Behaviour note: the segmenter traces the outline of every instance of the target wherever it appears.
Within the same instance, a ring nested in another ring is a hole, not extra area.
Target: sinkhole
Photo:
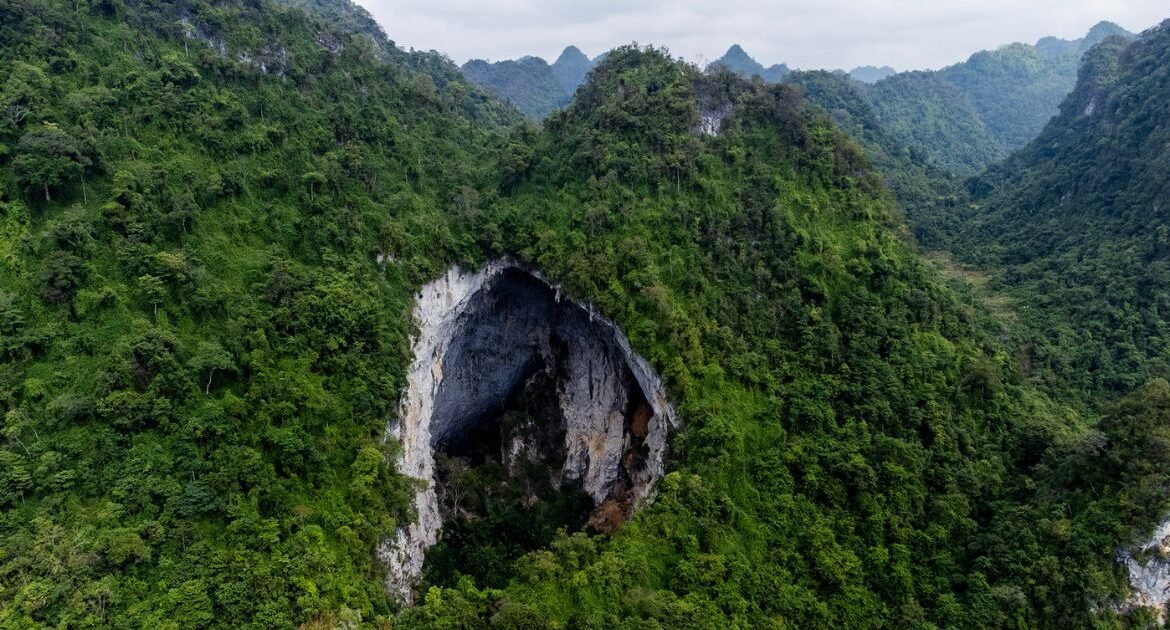
[[[415,500],[417,520],[401,529],[379,550],[388,570],[387,587],[407,603],[427,566],[428,575],[472,574],[489,584],[504,578],[498,572],[518,554],[545,544],[555,529],[613,531],[662,476],[667,438],[676,421],[659,379],[644,359],[634,353],[619,328],[582,305],[565,298],[559,289],[536,274],[508,260],[498,260],[473,273],[456,267],[419,291],[414,311],[419,330],[411,343],[414,357],[399,412],[388,428],[388,437],[402,442],[399,471],[421,480]]]

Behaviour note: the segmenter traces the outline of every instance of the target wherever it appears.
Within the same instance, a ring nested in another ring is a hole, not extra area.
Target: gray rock
[[[500,259],[476,273],[454,268],[421,290],[415,310],[419,331],[413,342],[414,359],[397,418],[388,426],[387,437],[403,443],[399,471],[421,481],[416,497],[417,519],[383,544],[379,554],[388,566],[387,588],[408,603],[424,562],[426,549],[438,542],[442,521],[435,481],[434,452],[473,433],[475,426],[494,416],[516,392],[536,380],[555,385],[565,449],[552,460],[564,462],[560,481],[579,482],[598,506],[614,500],[631,505],[649,498],[654,481],[662,476],[668,435],[676,425],[675,412],[667,400],[660,381],[644,359],[634,353],[624,335],[611,322],[594,314],[591,309],[561,298],[560,289],[510,261]],[[502,454],[505,462],[537,446],[513,438]]]
[[[1170,600],[1170,519],[1160,525],[1150,538],[1133,551],[1124,549],[1118,551],[1118,559],[1127,567],[1131,589],[1130,598],[1120,607],[1123,609],[1133,607],[1147,607],[1155,609],[1160,620],[1165,618],[1166,605]]]

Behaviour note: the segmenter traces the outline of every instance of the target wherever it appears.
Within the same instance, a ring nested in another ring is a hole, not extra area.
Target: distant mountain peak
[[[1090,48],[1111,36],[1120,36],[1127,39],[1132,39],[1135,35],[1112,21],[1101,21],[1094,25],[1083,38],[1072,40],[1066,40],[1052,36],[1044,37],[1037,41],[1035,45],[1036,49],[1046,56],[1053,57],[1064,55],[1081,55]]]
[[[879,67],[871,65],[857,67],[849,71],[848,75],[852,78],[859,81],[867,83],[874,83],[896,73],[895,69],[889,66],[883,66]]]
[[[570,62],[576,62],[583,61],[589,64],[589,59],[579,48],[574,45],[570,45],[565,47],[557,59],[555,63]]]
[[[785,64],[777,64],[766,68],[752,57],[738,44],[733,44],[721,58],[711,63],[708,68],[719,66],[747,77],[758,76],[769,82],[778,82],[791,71]]]
[[[1086,50],[1091,47],[1111,36],[1118,35],[1130,40],[1134,37],[1133,33],[1115,23],[1108,21],[1101,21],[1094,25],[1088,32],[1083,39],[1080,46],[1082,50]]]
[[[733,58],[743,58],[755,61],[744,49],[740,44],[733,44],[728,48],[723,57],[724,59]]]
[[[514,60],[504,60],[492,63],[481,60],[471,60],[462,67],[464,75],[473,83],[497,94],[513,104],[523,113],[533,119],[540,119],[567,104],[594,64],[577,46],[570,45],[565,48],[553,64],[549,64],[541,57],[527,55]]]
[[[573,45],[569,45],[563,51],[551,67],[553,73],[565,94],[571,96],[585,79],[594,64],[580,49]]]
[[[1127,33],[1130,31],[1111,21],[1103,20],[1095,24],[1088,32],[1090,36],[1095,33],[1104,32],[1107,34],[1112,34]]]

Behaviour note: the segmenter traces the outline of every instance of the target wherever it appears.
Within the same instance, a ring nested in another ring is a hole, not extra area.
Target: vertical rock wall
[[[419,331],[412,344],[414,358],[397,418],[388,426],[387,438],[400,440],[403,448],[398,470],[421,481],[416,497],[417,519],[383,544],[379,554],[388,567],[387,587],[407,603],[422,570],[426,549],[438,542],[442,524],[435,484],[434,452],[471,434],[474,428],[502,408],[512,395],[537,381],[555,386],[564,437],[562,482],[580,482],[597,506],[626,509],[650,493],[653,482],[663,474],[666,441],[676,419],[658,378],[613,324],[571,301],[561,299],[558,288],[507,260],[491,262],[481,271],[471,272],[455,267],[420,291],[415,311]],[[504,459],[533,445],[509,444]]]
[[[1118,559],[1127,567],[1131,589],[1131,595],[1124,606],[1148,607],[1157,609],[1159,619],[1165,619],[1166,604],[1170,601],[1170,519],[1160,525],[1150,538],[1134,551],[1122,550],[1118,552]]]

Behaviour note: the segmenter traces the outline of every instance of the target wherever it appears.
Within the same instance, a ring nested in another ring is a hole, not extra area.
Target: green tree
[[[42,263],[41,276],[42,286],[42,298],[46,301],[52,303],[59,303],[71,298],[84,279],[86,274],[84,263],[77,255],[61,250],[56,250],[47,256]]]
[[[153,315],[157,319],[157,311],[160,304],[165,301],[168,293],[166,285],[161,279],[156,276],[149,274],[145,274],[137,278],[137,284],[138,290],[145,301],[153,307]]]
[[[25,321],[23,313],[17,302],[16,297],[12,294],[5,291],[0,291],[0,339],[17,335],[25,325]]]
[[[235,370],[235,365],[231,355],[218,342],[200,342],[195,355],[190,361],[190,366],[201,374],[207,373],[207,378],[205,386],[205,395],[209,393],[213,378],[216,370]]]
[[[301,180],[308,188],[311,202],[315,200],[317,190],[321,189],[326,183],[326,178],[324,174],[316,171],[311,171],[302,175]]]
[[[83,177],[84,168],[91,164],[90,160],[84,155],[78,142],[54,123],[47,123],[22,135],[17,147],[17,155],[14,161],[17,176],[24,185],[31,187],[41,187],[46,201],[51,201],[50,189],[57,186],[74,177]]]

